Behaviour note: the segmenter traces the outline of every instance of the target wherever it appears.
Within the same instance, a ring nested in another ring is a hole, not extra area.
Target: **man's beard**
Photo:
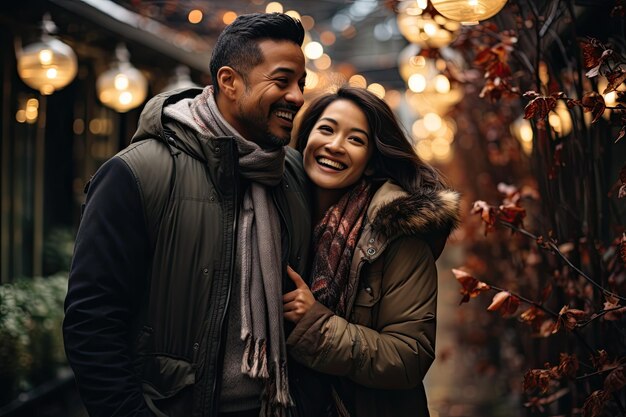
[[[265,132],[257,136],[245,139],[255,142],[263,148],[275,148],[285,146],[289,144],[291,138],[289,133],[285,132],[285,136],[281,137],[274,134],[269,130],[269,116],[265,118],[256,114],[252,115],[244,111],[240,102],[238,106],[241,120],[244,121],[249,130],[256,132]],[[270,115],[275,111],[272,108]]]
[[[286,137],[282,138],[277,136],[273,134],[267,128],[264,138],[263,142],[276,147],[280,147],[288,145],[290,141],[290,135],[286,135]]]

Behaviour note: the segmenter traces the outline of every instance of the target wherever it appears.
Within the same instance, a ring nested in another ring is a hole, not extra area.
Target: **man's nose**
[[[298,107],[299,109],[304,103],[304,97],[299,85],[294,85],[289,91],[285,98],[288,102]]]

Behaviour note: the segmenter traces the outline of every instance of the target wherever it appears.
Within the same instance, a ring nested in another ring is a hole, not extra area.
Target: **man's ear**
[[[224,94],[228,99],[234,100],[240,95],[239,90],[243,81],[238,73],[231,67],[227,66],[223,66],[218,70],[217,75],[217,82],[219,86],[220,94]]]

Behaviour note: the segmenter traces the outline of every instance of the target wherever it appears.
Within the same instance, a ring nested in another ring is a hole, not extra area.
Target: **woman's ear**
[[[373,166],[373,162],[370,162],[366,168],[364,172],[364,175],[369,177],[373,176],[375,172],[375,168]]]
[[[239,95],[238,89],[241,83],[240,76],[233,68],[228,66],[224,66],[219,69],[217,73],[217,82],[219,86],[219,91],[231,100],[235,100]]]

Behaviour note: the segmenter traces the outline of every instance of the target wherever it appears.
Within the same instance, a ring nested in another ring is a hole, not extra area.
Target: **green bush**
[[[20,392],[26,391],[39,384],[55,376],[57,369],[65,363],[61,327],[63,316],[63,304],[67,289],[67,274],[42,278],[20,279],[10,284],[0,285],[0,384],[3,388],[0,392],[0,405],[8,402]]]

